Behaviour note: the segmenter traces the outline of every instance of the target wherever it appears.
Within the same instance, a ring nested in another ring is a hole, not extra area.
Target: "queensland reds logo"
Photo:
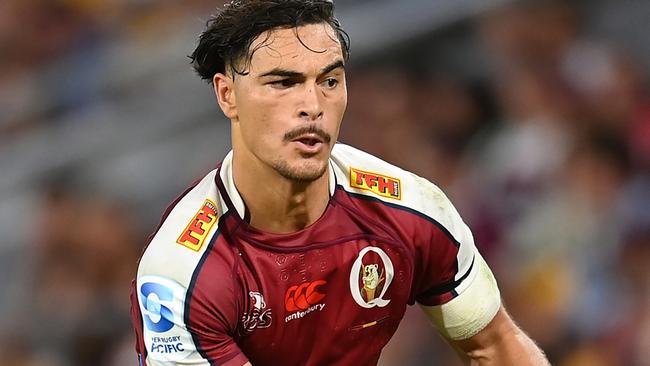
[[[249,294],[253,307],[250,311],[243,314],[241,320],[241,325],[242,329],[240,331],[241,334],[247,334],[258,328],[266,328],[270,327],[272,320],[272,312],[270,308],[267,309],[267,305],[262,294],[258,292],[251,291]]]
[[[349,281],[351,293],[353,298],[357,304],[364,308],[383,307],[389,303],[391,299],[383,299],[394,277],[394,268],[389,256],[382,249],[375,247],[366,247],[360,252],[351,269]]]

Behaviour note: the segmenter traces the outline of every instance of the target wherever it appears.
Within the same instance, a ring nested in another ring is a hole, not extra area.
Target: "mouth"
[[[322,144],[324,142],[322,138],[316,134],[314,133],[310,133],[312,134],[306,134],[299,136],[291,141],[296,142],[298,142],[305,145],[310,146],[314,146],[318,144]]]
[[[284,135],[283,139],[285,143],[289,143],[303,158],[311,158],[322,154],[327,151],[326,147],[331,143],[331,136],[322,128],[315,124],[311,125],[305,125],[295,128]]]
[[[304,155],[313,155],[317,154],[321,151],[323,146],[326,141],[317,134],[313,133],[309,133],[298,136],[290,141],[295,144],[296,144],[299,151]]]

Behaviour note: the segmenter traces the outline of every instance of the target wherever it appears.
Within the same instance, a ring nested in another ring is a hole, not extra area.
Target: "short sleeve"
[[[190,285],[188,290],[172,279],[154,275],[138,277],[131,296],[132,306],[131,312],[136,333],[136,349],[141,365],[155,366],[180,365],[209,365],[240,366],[246,363],[247,359],[233,339],[233,330],[236,325],[236,309],[230,296],[211,297],[225,299],[219,303],[208,301],[204,293],[209,290]]]
[[[432,306],[444,304],[460,294],[467,288],[475,276],[476,272],[475,259],[477,253],[472,234],[468,226],[464,223],[456,209],[444,194],[434,185],[429,183],[426,187],[427,192],[423,194],[422,213],[425,221],[417,227],[413,242],[415,246],[416,259],[416,272],[414,278],[413,295],[416,301],[423,305]]]

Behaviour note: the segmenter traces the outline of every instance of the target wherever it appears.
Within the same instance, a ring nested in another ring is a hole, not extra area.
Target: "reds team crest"
[[[364,308],[383,307],[389,304],[390,299],[383,299],[394,277],[394,268],[392,262],[387,254],[380,248],[371,246],[362,249],[352,266],[350,273],[350,288],[352,296],[356,303]]]
[[[267,305],[263,295],[259,292],[254,291],[250,291],[249,294],[252,307],[249,311],[244,313],[241,318],[241,325],[239,331],[241,335],[246,335],[251,333],[257,328],[267,328],[271,326],[272,320],[272,309],[267,307]]]

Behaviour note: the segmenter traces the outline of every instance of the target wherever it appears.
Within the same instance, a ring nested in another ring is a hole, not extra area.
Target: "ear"
[[[237,119],[236,97],[234,91],[234,79],[221,73],[216,73],[213,78],[213,86],[218,103],[225,116],[230,119]]]

